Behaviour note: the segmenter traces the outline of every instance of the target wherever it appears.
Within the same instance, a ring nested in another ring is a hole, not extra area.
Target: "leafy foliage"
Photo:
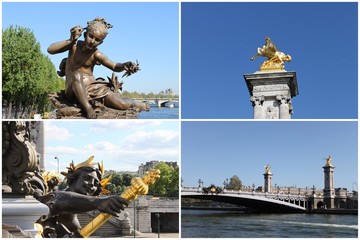
[[[234,175],[234,176],[230,178],[230,182],[229,183],[226,187],[226,189],[233,190],[240,190],[242,186],[242,183],[240,179],[237,175]]]
[[[163,92],[163,91],[158,94],[150,93],[139,93],[135,91],[136,92],[129,92],[125,90],[121,93],[122,98],[123,97],[134,98],[144,99],[149,98],[155,99],[153,98],[160,98],[158,99],[165,98],[179,98],[179,96],[177,95],[170,94],[166,94],[166,92]]]
[[[136,176],[128,173],[113,173],[111,178],[110,183],[106,188],[107,189],[113,194],[120,195],[125,189],[127,187],[131,185],[131,180]]]
[[[161,162],[157,165],[156,165],[155,169],[159,169],[161,171],[160,178],[154,185],[150,186],[149,190],[149,194],[158,196],[177,197],[179,196],[179,167],[174,168],[170,166],[163,162]]]
[[[43,112],[49,109],[50,105],[46,97],[50,92],[64,89],[64,79],[57,77],[55,67],[47,56],[41,52],[40,46],[31,30],[26,28],[10,26],[10,27],[2,31],[2,82],[3,104],[7,110],[7,114],[9,118],[12,111],[15,111],[15,118],[28,117],[23,115],[30,111],[37,112]]]

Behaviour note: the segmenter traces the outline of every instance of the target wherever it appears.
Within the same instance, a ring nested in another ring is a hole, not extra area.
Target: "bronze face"
[[[85,33],[85,47],[90,50],[92,50],[99,46],[102,43],[106,36],[107,35],[100,32],[102,31],[96,30],[90,30]]]
[[[92,196],[97,190],[100,184],[100,182],[95,171],[91,171],[93,172],[83,172],[77,180],[72,184],[71,189],[75,192],[85,195]]]

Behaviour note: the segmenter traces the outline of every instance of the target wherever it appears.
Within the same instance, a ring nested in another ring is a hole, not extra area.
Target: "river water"
[[[149,112],[142,111],[138,116],[139,119],[178,119],[179,117],[179,108],[177,107],[172,108],[166,107],[151,107]]]
[[[289,238],[357,238],[358,236],[358,216],[354,215],[340,215],[318,214],[254,214],[235,212],[200,210],[182,210],[181,217],[181,237],[184,238]]]

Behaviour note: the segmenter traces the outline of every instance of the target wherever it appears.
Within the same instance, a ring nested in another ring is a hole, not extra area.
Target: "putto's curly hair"
[[[66,182],[68,186],[71,186],[83,173],[87,173],[96,172],[97,176],[100,182],[102,179],[102,174],[100,170],[96,168],[88,166],[87,167],[83,167],[76,170],[72,172],[69,172],[66,176]],[[99,184],[97,190],[93,195],[93,196],[97,196],[101,193],[102,189],[102,187],[100,183]]]
[[[99,31],[106,36],[108,33],[108,29],[114,27],[103,18],[97,17],[95,19],[87,22],[87,27],[85,28],[89,31],[90,30],[97,30]]]

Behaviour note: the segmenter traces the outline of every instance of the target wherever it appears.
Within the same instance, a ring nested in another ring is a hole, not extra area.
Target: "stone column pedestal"
[[[38,231],[34,225],[36,221],[43,215],[49,214],[49,208],[32,197],[28,196],[24,198],[3,198],[2,203],[2,223],[5,224],[17,226],[26,232],[31,233],[32,237],[34,237]]]
[[[271,193],[272,191],[272,178],[273,174],[271,172],[268,172],[263,174],[264,176],[264,190],[262,190],[266,193]]]
[[[137,229],[141,232],[146,233],[151,232],[151,215],[149,209],[149,203],[145,196],[139,197],[138,204],[136,208],[137,212],[136,216],[137,218],[136,223],[137,221]]]
[[[293,112],[292,98],[298,95],[298,87],[297,83],[296,72],[288,72],[284,70],[280,70],[276,71],[258,71],[253,74],[245,74],[244,77],[251,97],[250,97],[254,110],[254,119],[290,119]]]

